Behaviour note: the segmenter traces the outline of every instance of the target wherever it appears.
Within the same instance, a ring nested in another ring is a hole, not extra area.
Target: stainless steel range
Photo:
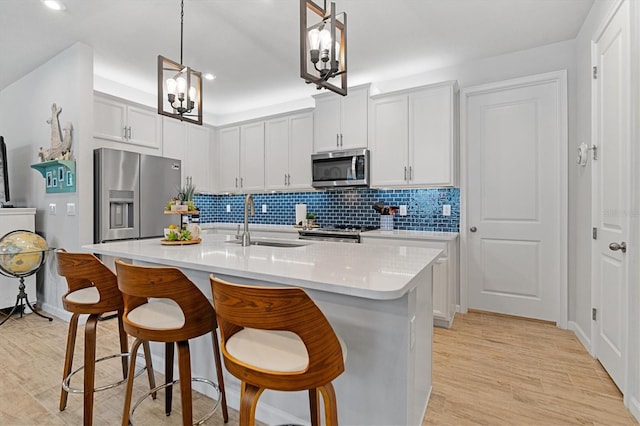
[[[356,243],[360,243],[360,233],[368,231],[378,229],[377,227],[371,226],[336,225],[326,226],[328,227],[304,229],[299,230],[299,239],[309,240],[343,242]]]

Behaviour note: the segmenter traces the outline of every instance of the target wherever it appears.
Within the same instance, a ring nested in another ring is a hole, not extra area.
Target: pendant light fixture
[[[196,124],[202,125],[202,74],[183,64],[183,39],[184,17],[184,0],[181,0],[180,33],[180,62],[178,63],[158,54],[158,113],[167,116]]]
[[[310,0],[300,0],[300,53],[301,77],[309,84],[315,84],[318,89],[325,88],[343,96],[347,96],[347,21],[346,13],[336,14],[335,2],[331,2],[329,12],[325,0],[322,8]]]

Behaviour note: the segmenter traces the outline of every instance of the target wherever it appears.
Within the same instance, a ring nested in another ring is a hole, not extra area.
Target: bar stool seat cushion
[[[310,362],[305,345],[298,335],[289,331],[271,330],[262,330],[250,328],[244,328],[230,337],[226,343],[226,349],[229,355],[244,363],[259,369],[285,373],[305,370]],[[342,339],[338,337],[344,358],[346,361],[346,347]]]
[[[171,329],[179,329],[184,325],[185,321],[184,315],[178,304],[172,300],[168,299],[152,299],[147,303],[139,306],[129,312],[127,316],[127,320],[137,326],[150,329],[166,330]]]
[[[81,304],[95,304],[100,302],[100,294],[96,286],[91,286],[93,287],[88,287],[77,290],[70,293],[65,296],[65,299],[71,302]]]

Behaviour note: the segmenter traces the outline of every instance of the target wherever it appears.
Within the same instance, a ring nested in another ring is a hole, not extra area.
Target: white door
[[[265,122],[265,189],[269,190],[286,189],[288,181],[289,149],[289,117],[281,117],[276,119],[270,120]]]
[[[370,139],[371,155],[371,186],[406,185],[408,181],[408,104],[407,95],[391,95],[376,98],[371,101]]]
[[[593,161],[593,181],[594,225],[598,231],[597,240],[593,241],[592,281],[593,289],[593,304],[596,309],[594,351],[597,357],[620,389],[624,390],[625,370],[625,351],[627,315],[626,303],[628,292],[628,266],[627,254],[617,246],[629,243],[630,198],[630,159],[629,90],[630,86],[629,35],[629,4],[625,1],[595,42],[594,49],[594,62],[597,67],[597,78],[592,81],[595,95],[593,140],[597,148],[597,160]]]
[[[238,126],[222,129],[219,132],[219,186],[221,191],[230,191],[228,192],[238,191],[240,187],[240,172],[239,168],[240,158],[240,129]]]
[[[289,120],[289,164],[288,189],[312,189],[311,164],[311,156],[313,149],[313,114],[310,112],[300,114],[292,115]]]
[[[466,233],[468,291],[468,308],[552,321],[559,321],[563,286],[566,292],[566,276],[563,263],[566,259],[566,190],[566,151],[567,147],[566,72],[557,72],[467,89],[463,94],[463,100],[466,104],[466,198],[467,202]]]

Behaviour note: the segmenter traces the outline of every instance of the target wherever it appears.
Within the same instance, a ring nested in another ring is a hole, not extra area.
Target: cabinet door
[[[94,99],[94,137],[112,140],[121,142],[125,141],[126,113],[126,105],[112,100],[103,98],[96,96]]]
[[[451,86],[429,88],[409,95],[409,154],[411,170],[409,184],[416,185],[449,186],[454,185],[454,138],[453,91]]]
[[[288,189],[312,189],[311,162],[311,156],[313,148],[313,113],[304,113],[291,116],[289,120],[289,172]]]
[[[187,129],[186,124],[177,120],[165,117],[163,117],[163,122],[162,139],[163,143],[162,156],[166,158],[179,159],[184,163],[185,157],[185,149],[187,141]]]
[[[314,113],[315,126],[314,137],[314,148],[315,152],[330,151],[340,149],[340,131],[341,109],[341,99],[340,95],[330,94],[316,99],[316,107]]]
[[[260,122],[241,126],[241,132],[240,155],[240,189],[244,191],[259,191],[264,189],[265,184],[264,169],[265,158],[264,155],[264,122]]]
[[[367,136],[368,130],[367,126],[368,120],[368,87],[356,89],[349,89],[348,96],[341,98],[342,105],[341,116],[340,149],[366,148],[368,145],[368,140]]]
[[[449,266],[447,258],[440,258],[433,266],[432,270],[433,276],[433,312],[434,316],[445,320],[449,320],[450,316],[449,308],[451,304],[449,298],[449,279],[448,272]]]
[[[209,128],[195,125],[188,125],[188,141],[185,156],[186,160],[183,166],[184,176],[192,176],[192,181],[198,192],[212,192],[212,188],[210,175],[212,167],[211,156],[211,148]]]
[[[371,101],[371,129],[370,133],[371,139],[371,186],[406,185],[408,176],[408,104],[406,95],[394,95],[396,96],[380,97]]]
[[[129,129],[126,142],[133,144],[156,148],[160,148],[161,132],[161,120],[157,112],[131,106],[127,106],[127,122]]]
[[[220,191],[227,192],[239,191],[239,186],[240,172],[239,168],[240,136],[240,127],[232,127],[219,130],[219,141],[218,145],[219,153],[219,181]]]
[[[265,188],[270,190],[285,189],[288,187],[288,177],[289,171],[288,167],[289,161],[289,117],[282,117],[265,122]]]

